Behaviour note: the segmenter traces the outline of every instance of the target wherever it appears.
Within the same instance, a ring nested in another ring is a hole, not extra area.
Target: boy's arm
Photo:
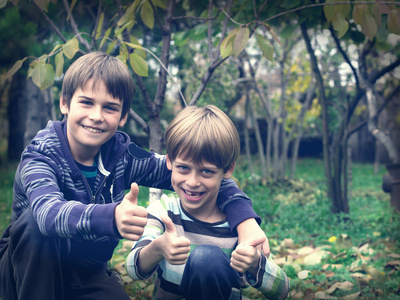
[[[140,276],[145,276],[150,273],[164,259],[172,265],[181,265],[185,263],[189,255],[190,247],[190,240],[184,237],[179,237],[172,221],[168,216],[162,216],[162,220],[166,227],[165,232],[140,250],[137,261],[137,269]]]
[[[240,243],[241,243],[263,237],[263,241],[259,244],[267,258],[270,252],[269,243],[267,238],[263,230],[259,226],[261,219],[253,210],[251,201],[244,192],[239,189],[236,183],[233,179],[224,179],[221,184],[220,191],[218,195],[217,203],[221,210],[225,212],[232,231],[237,231]]]
[[[231,259],[231,264],[232,268],[241,273],[244,273],[247,281],[250,285],[262,292],[268,299],[274,299],[278,300],[287,298],[289,290],[289,281],[284,271],[270,258],[268,259],[259,252],[255,246],[259,241],[255,240],[238,245],[232,254]]]

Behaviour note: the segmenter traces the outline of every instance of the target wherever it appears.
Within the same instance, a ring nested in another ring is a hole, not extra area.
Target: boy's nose
[[[90,119],[94,121],[102,121],[104,120],[103,117],[101,109],[92,109],[90,115],[89,114],[89,119]]]
[[[193,172],[189,176],[188,174],[187,182],[188,186],[193,187],[199,186],[200,182],[199,183],[198,175]]]

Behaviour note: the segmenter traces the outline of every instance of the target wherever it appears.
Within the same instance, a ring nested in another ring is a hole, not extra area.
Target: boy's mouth
[[[198,200],[206,193],[202,192],[191,192],[187,190],[183,189],[182,189],[187,197],[188,197],[189,200]]]
[[[85,129],[91,132],[95,133],[99,133],[103,132],[103,130],[97,129],[95,128],[82,125],[84,129]]]

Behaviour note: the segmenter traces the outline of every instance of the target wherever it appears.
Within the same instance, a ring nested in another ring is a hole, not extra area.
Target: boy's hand
[[[268,258],[270,254],[270,250],[268,238],[266,236],[264,231],[260,227],[254,218],[250,218],[237,225],[237,230],[238,234],[239,244],[244,243],[251,241],[258,240],[260,244],[256,245],[260,251],[262,250],[265,256]]]
[[[258,263],[260,258],[260,254],[257,249],[257,245],[261,244],[264,240],[263,236],[255,239],[238,245],[232,253],[231,258],[231,267],[238,272],[243,273],[247,271],[253,274],[257,274]]]
[[[139,240],[143,233],[145,225],[147,224],[147,210],[143,207],[137,205],[137,197],[139,192],[139,188],[136,183],[132,183],[130,192],[126,194],[124,198],[119,205],[116,206],[115,211],[115,219],[117,228],[121,236],[126,239],[130,240],[135,241]]]
[[[161,218],[164,223],[166,227],[164,234],[157,239],[159,243],[159,249],[161,253],[165,260],[172,265],[180,265],[185,263],[189,255],[191,241],[185,237],[179,237],[177,233],[176,229],[171,219],[167,216],[162,216]]]

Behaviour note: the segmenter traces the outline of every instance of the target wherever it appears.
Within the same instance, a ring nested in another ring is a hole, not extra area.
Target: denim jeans
[[[40,232],[37,224],[32,215],[31,209],[27,208],[14,224],[10,231],[10,238],[7,244],[0,249],[0,299],[5,300],[79,300],[93,299],[100,300],[130,299],[124,290],[119,277],[115,273],[108,270],[102,265],[88,267],[75,265],[70,260],[70,239],[47,237]]]
[[[211,245],[202,245],[195,248],[191,253],[186,263],[180,287],[180,290],[183,296],[187,299],[193,300],[202,299],[208,300],[219,299],[241,299],[241,283],[242,281],[239,273],[232,269],[229,258],[219,247]]]

